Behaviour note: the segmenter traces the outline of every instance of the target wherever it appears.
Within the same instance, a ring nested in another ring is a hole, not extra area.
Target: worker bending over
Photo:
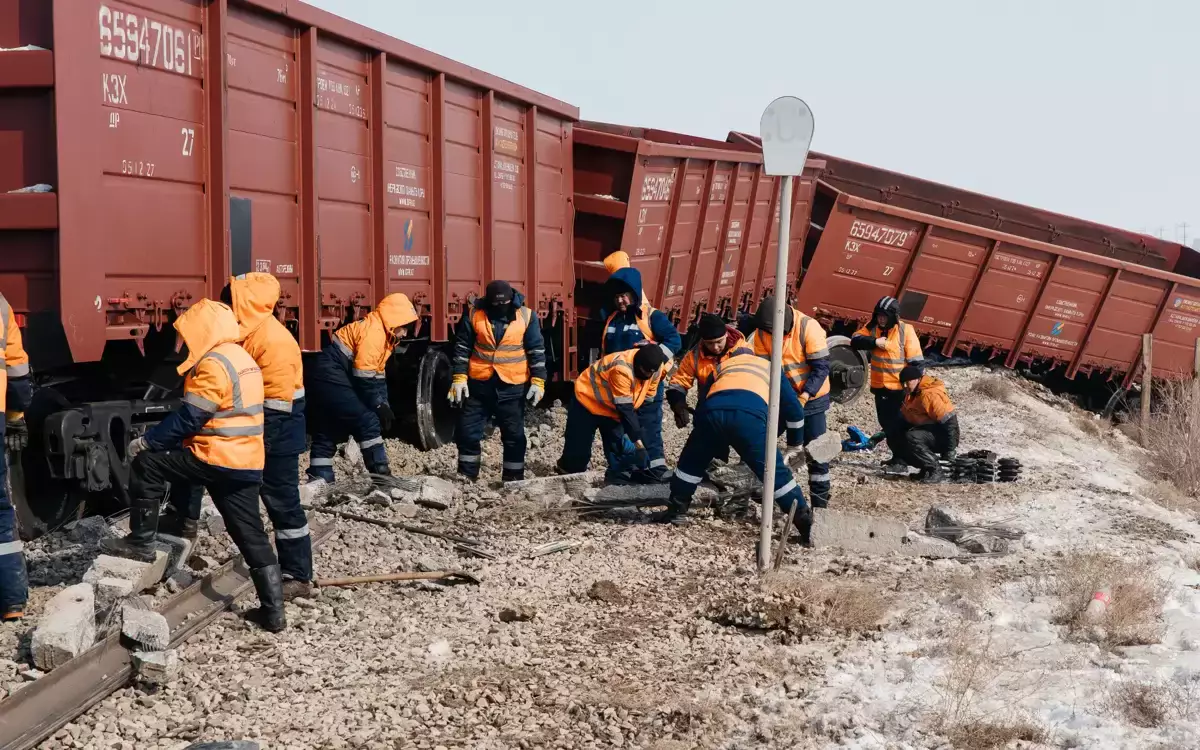
[[[870,386],[875,399],[877,418],[886,435],[892,457],[884,463],[885,468],[902,469],[908,466],[904,460],[904,446],[899,442],[905,426],[900,413],[905,396],[899,373],[908,364],[920,365],[924,360],[919,340],[913,326],[899,319],[899,301],[886,295],[875,306],[871,323],[860,328],[852,338],[851,345],[856,350],[870,352]]]
[[[357,439],[368,471],[374,474],[390,474],[383,436],[392,427],[395,417],[388,400],[386,369],[388,361],[400,341],[415,334],[418,318],[415,308],[406,295],[395,293],[384,298],[373,311],[362,319],[338,329],[316,359],[307,389],[313,431],[308,476],[334,482],[333,458],[338,444],[350,438]]]
[[[183,404],[128,445],[128,455],[132,458],[130,532],[126,537],[102,539],[99,549],[106,554],[146,561],[153,561],[160,509],[169,485],[200,485],[206,487],[248,567],[261,604],[247,616],[272,633],[285,629],[281,570],[260,518],[258,498],[265,460],[264,441],[264,389],[262,371],[248,352],[236,343],[240,331],[233,310],[218,302],[204,298],[181,314],[173,325],[186,346],[187,356],[177,371],[185,375]]]
[[[697,345],[682,356],[668,386],[666,398],[674,414],[676,425],[681,429],[687,428],[690,420],[690,413],[687,404],[687,395],[694,383],[698,390],[697,404],[702,404],[713,381],[715,365],[732,354],[735,349],[744,344],[744,337],[736,328],[727,325],[721,317],[711,313],[706,313],[700,317],[698,325],[699,341]],[[715,458],[725,461],[729,458],[728,450],[716,454]]]
[[[614,272],[606,283],[604,293],[607,309],[613,311],[607,316],[601,347],[601,357],[630,349],[645,342],[657,344],[669,363],[681,348],[682,342],[678,332],[667,316],[654,308],[643,298],[641,273],[632,268],[623,268]],[[662,436],[662,405],[665,389],[665,382],[638,407],[638,417],[648,458],[650,474],[660,482],[671,476],[665,460]]]
[[[914,478],[920,481],[934,483],[943,479],[938,455],[952,461],[959,442],[959,427],[955,408],[948,395],[944,382],[934,376],[924,375],[919,367],[907,364],[899,376],[905,388],[905,397],[901,412],[905,428],[902,438],[906,461],[921,470]]]
[[[563,452],[557,464],[558,471],[564,475],[586,471],[590,462],[593,439],[599,430],[609,465],[605,479],[614,483],[630,483],[633,469],[645,469],[648,463],[648,451],[645,444],[645,430],[639,418],[639,407],[656,393],[668,370],[668,358],[658,346],[647,345],[605,356],[582,373],[575,382],[575,399],[569,407]],[[632,454],[628,449],[629,443],[634,447]]]
[[[770,362],[756,355],[747,347],[740,347],[715,365],[713,380],[705,400],[696,410],[694,427],[684,447],[674,474],[666,510],[654,516],[657,522],[678,522],[687,513],[693,496],[714,454],[728,446],[732,447],[760,480],[764,477],[770,386]],[[811,512],[788,464],[794,453],[802,449],[803,431],[803,410],[792,388],[780,387],[780,409],[787,424],[788,453],[782,456],[776,447],[774,499],[785,512],[798,502],[794,520],[803,544],[808,544],[812,520]]]
[[[15,511],[9,494],[7,476],[9,459],[19,461],[23,450],[27,447],[29,435],[24,413],[31,403],[32,392],[29,359],[23,347],[21,332],[11,307],[4,297],[0,294],[0,347],[3,351],[5,366],[0,371],[0,407],[5,413],[5,420],[0,432],[6,450],[0,458],[0,617],[4,621],[17,621],[23,619],[28,593],[27,574],[22,542],[19,537]]]
[[[825,332],[819,322],[788,305],[784,312],[784,336],[782,362],[784,380],[794,392],[804,410],[804,427],[803,444],[807,445],[827,432],[827,413],[831,403],[829,382],[830,358]],[[775,311],[775,297],[768,296],[763,299],[755,315],[756,330],[749,338],[756,355],[769,360],[772,355],[772,333]],[[827,507],[831,494],[830,464],[816,462],[806,455],[811,501],[813,507],[822,508]]]
[[[452,404],[463,406],[457,432],[459,474],[473,481],[478,478],[481,467],[481,443],[488,418],[496,417],[503,446],[503,481],[523,480],[527,445],[524,421],[525,399],[535,406],[544,398],[546,377],[545,348],[538,318],[506,280],[496,280],[488,284],[484,297],[478,300],[471,314],[463,317],[456,330],[452,385],[448,397]]]

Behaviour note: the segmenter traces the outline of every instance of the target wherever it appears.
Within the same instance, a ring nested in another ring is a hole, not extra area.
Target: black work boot
[[[154,543],[157,535],[160,507],[159,501],[139,498],[132,501],[130,512],[130,533],[120,538],[105,538],[100,541],[99,548],[102,553],[114,556],[146,562],[153,562],[156,558],[156,550]]]
[[[521,481],[525,480],[525,474],[523,469],[516,470],[504,469],[502,473],[502,481],[506,482]]]
[[[807,507],[803,509],[797,509],[796,513],[793,519],[793,524],[799,536],[799,543],[801,547],[812,548],[811,531],[813,523],[813,511]]]
[[[651,521],[655,523],[670,523],[676,525],[680,525],[686,522],[686,516],[690,507],[691,499],[686,499],[671,495],[667,500],[665,509],[656,513],[651,516]]]
[[[160,517],[159,528],[163,533],[193,541],[197,539],[199,530],[199,521],[181,516],[174,512],[170,512]]]
[[[298,598],[311,598],[313,594],[313,584],[309,581],[303,581],[289,578],[284,580],[282,586],[283,601],[291,601]]]
[[[370,474],[384,476],[391,476],[392,472],[391,473],[390,465],[386,462],[381,462],[383,463],[366,464],[366,468]]]
[[[278,564],[262,568],[252,569],[250,573],[260,602],[260,606],[246,613],[246,619],[273,633],[282,632],[286,627],[283,586],[281,567]]]
[[[944,475],[940,468],[923,468],[920,472],[913,477],[914,480],[924,484],[935,484],[944,482]]]

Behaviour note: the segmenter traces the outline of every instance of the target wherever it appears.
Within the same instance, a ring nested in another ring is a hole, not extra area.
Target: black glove
[[[376,407],[376,412],[380,422],[382,432],[389,432],[391,429],[395,420],[395,416],[389,404],[385,402]]]
[[[686,403],[677,403],[672,405],[672,410],[674,414],[677,427],[681,429],[685,428],[689,425],[690,419],[690,415],[687,408]]]
[[[647,466],[649,462],[647,449],[643,446],[635,445],[635,452],[638,466],[643,468]]]
[[[957,415],[952,415],[948,421],[944,424],[947,432],[947,443],[949,447],[948,454],[953,457],[959,442],[959,427]]]
[[[5,440],[6,448],[11,451],[20,451],[27,447],[29,442],[29,434],[27,424],[24,418],[20,418],[22,419],[6,422],[6,438]]]

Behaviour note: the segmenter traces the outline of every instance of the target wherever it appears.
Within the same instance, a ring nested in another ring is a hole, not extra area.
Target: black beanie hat
[[[708,340],[712,340],[724,337],[727,332],[725,321],[720,316],[710,313],[706,313],[700,317],[698,328],[701,339]]]
[[[487,304],[496,307],[501,307],[512,302],[513,298],[513,290],[509,282],[502,280],[496,280],[491,282],[487,285],[485,294]]]
[[[914,364],[907,364],[901,371],[899,377],[901,383],[906,383],[912,380],[920,380],[924,374],[921,366]]]
[[[755,317],[756,327],[768,333],[772,333],[775,309],[775,296],[765,296],[761,302]],[[794,314],[790,305],[784,308],[784,334],[790,333],[794,324]]]
[[[634,357],[633,362],[635,369],[641,370],[645,372],[650,372],[657,371],[667,360],[665,352],[657,344],[648,344],[639,347]]]

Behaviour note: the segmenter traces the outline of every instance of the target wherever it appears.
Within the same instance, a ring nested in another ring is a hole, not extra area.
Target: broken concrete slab
[[[912,556],[942,558],[957,557],[960,553],[954,544],[911,532],[903,522],[827,509],[814,509],[814,519],[811,538],[814,547],[835,547],[867,554],[882,555],[897,553]]]
[[[362,452],[360,447],[355,440],[351,439],[345,445],[343,452],[344,457],[350,465],[352,472],[359,473],[366,473],[366,467]]]
[[[300,484],[299,491],[302,505],[310,505],[317,500],[324,498],[329,488],[326,482],[322,478]]]
[[[46,604],[40,621],[33,634],[31,648],[35,665],[41,670],[51,670],[84,652],[93,645],[96,635],[94,590],[90,583],[81,583],[69,587],[60,592]]]
[[[82,580],[86,583],[94,584],[106,578],[122,579],[130,582],[134,593],[142,591],[158,583],[165,575],[169,558],[166,552],[158,549],[154,563],[150,563],[107,555],[100,555],[93,562],[91,567],[85,573]]]
[[[175,649],[161,651],[135,651],[132,656],[132,660],[137,679],[144,683],[157,686],[165,685],[176,677],[178,670],[178,656]]]
[[[580,473],[548,476],[503,483],[503,487],[506,494],[516,492],[541,491],[544,487],[547,492],[553,491],[564,492],[568,486],[581,485],[585,487],[595,485],[603,480],[604,472],[596,471],[588,471]]]
[[[901,551],[906,555],[937,559],[949,559],[963,556],[963,552],[954,543],[935,537],[928,536],[909,531]]]
[[[135,594],[134,582],[126,579],[106,577],[94,582],[95,604],[97,611],[105,611],[118,601],[131,596]]]
[[[838,433],[832,431],[828,431],[805,446],[805,453],[817,463],[828,463],[836,458],[842,451],[841,439]]]
[[[169,646],[170,636],[170,627],[165,617],[158,612],[130,603],[125,603],[122,608],[122,635],[138,644],[143,650],[154,651],[163,651]]]
[[[659,500],[664,504],[670,495],[670,483],[660,484],[630,485],[611,485],[600,488],[589,500],[600,505],[611,503],[617,504],[625,502],[632,503]],[[709,504],[717,499],[718,493],[714,488],[701,484],[693,496],[693,505],[702,505]]]

